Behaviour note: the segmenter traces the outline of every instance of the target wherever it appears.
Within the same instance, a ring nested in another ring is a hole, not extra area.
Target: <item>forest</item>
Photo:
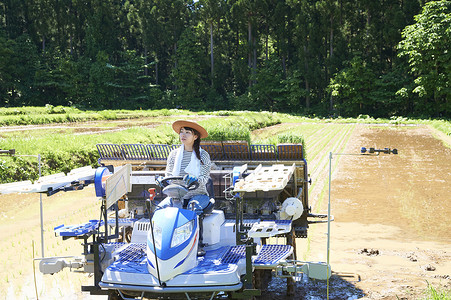
[[[0,107],[60,105],[86,109],[149,109],[180,108],[194,110],[244,110],[286,112],[299,115],[356,117],[363,114],[378,117],[405,116],[423,118],[451,118],[451,1],[399,0],[148,0],[1,0],[0,5]]]

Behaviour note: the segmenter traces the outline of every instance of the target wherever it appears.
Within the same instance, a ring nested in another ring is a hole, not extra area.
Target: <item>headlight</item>
[[[161,227],[160,227],[154,223],[153,226],[153,234],[155,246],[156,248],[161,249],[162,241],[162,231]]]
[[[191,220],[183,225],[175,229],[175,230],[172,237],[171,244],[171,248],[179,246],[181,244],[187,240],[188,240],[192,233],[192,232],[194,225],[194,220]]]

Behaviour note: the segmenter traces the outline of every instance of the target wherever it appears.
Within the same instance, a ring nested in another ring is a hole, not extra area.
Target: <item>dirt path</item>
[[[9,133],[13,133],[17,134],[24,133],[31,131],[49,132],[56,133],[64,133],[71,132],[75,135],[84,135],[108,133],[116,132],[125,130],[130,127],[130,120],[109,120],[107,121],[79,122],[56,124],[34,125],[26,125],[14,126],[0,127],[0,137],[4,136]],[[154,121],[150,121],[147,119],[134,119],[133,122],[134,126],[139,126],[149,128],[153,128],[161,124],[161,122]]]

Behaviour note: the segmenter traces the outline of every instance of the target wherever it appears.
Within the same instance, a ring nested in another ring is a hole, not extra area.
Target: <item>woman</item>
[[[207,206],[210,200],[206,187],[206,185],[210,177],[211,162],[209,154],[199,146],[202,138],[206,138],[209,134],[202,126],[195,122],[183,120],[177,120],[172,125],[174,131],[179,134],[181,145],[179,148],[172,150],[167,159],[166,176],[184,176],[186,184],[197,180],[199,184],[197,188],[188,192],[183,199],[183,203],[178,204],[172,203],[175,206],[189,206],[189,201],[194,200],[198,202],[201,207],[196,206],[196,210],[200,211]],[[161,203],[160,206],[164,205],[168,203]],[[165,199],[163,202],[167,202]]]

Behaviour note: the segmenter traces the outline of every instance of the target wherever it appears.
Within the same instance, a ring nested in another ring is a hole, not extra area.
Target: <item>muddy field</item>
[[[449,219],[451,212],[451,201],[449,183],[451,179],[451,149],[445,145],[445,141],[436,138],[432,130],[426,127],[359,126],[355,128],[341,154],[353,154],[345,155],[333,154],[333,162],[338,161],[332,177],[331,199],[332,213],[335,219],[331,227],[331,239],[330,258],[333,274],[329,290],[330,299],[423,299],[428,283],[443,290],[451,290],[451,237]],[[306,258],[323,260],[326,255],[324,228],[316,228],[310,232],[310,251]],[[369,147],[398,149],[399,155],[355,155],[362,146]],[[318,295],[318,289],[303,288],[303,292],[307,299],[323,299],[324,294]],[[326,210],[326,201],[322,202],[321,207]],[[324,284],[313,284],[313,287],[322,286],[324,291]]]
[[[421,126],[391,126],[323,124],[317,127],[310,127],[305,135],[308,154],[309,170],[313,181],[309,191],[310,204],[314,213],[327,212],[329,169],[329,152],[333,153],[332,165],[331,206],[335,221],[331,224],[330,247],[330,261],[333,273],[328,290],[326,282],[311,281],[306,278],[299,278],[294,299],[361,299],[423,299],[428,283],[439,289],[451,289],[451,237],[449,219],[451,208],[449,183],[451,179],[451,151],[449,137],[440,136],[430,128]],[[0,196],[0,204],[3,208],[0,218],[0,248],[5,258],[1,265],[1,299],[36,299],[36,293],[39,299],[106,299],[106,297],[93,297],[79,291],[81,284],[91,284],[92,280],[84,275],[64,272],[44,278],[37,272],[35,286],[31,259],[32,255],[32,240],[36,242],[34,256],[40,256],[39,239],[39,196],[34,195],[20,196]],[[77,243],[63,242],[52,236],[53,227],[63,223],[71,224],[98,217],[98,203],[90,198],[94,190],[88,189],[81,192],[60,194],[44,199],[46,251],[46,256],[71,254],[79,256],[81,247],[75,248]],[[319,224],[310,226],[308,239],[297,239],[298,259],[310,261],[327,261],[327,225]],[[284,281],[273,279],[264,299],[287,299]],[[361,146],[381,148],[398,148],[399,155],[358,155]],[[302,124],[282,124],[265,130],[273,132]]]

